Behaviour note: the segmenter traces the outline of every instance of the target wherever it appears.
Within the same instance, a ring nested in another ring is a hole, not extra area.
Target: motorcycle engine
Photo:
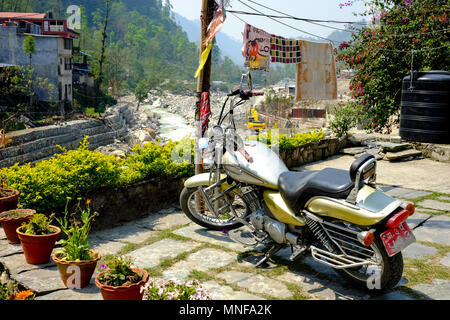
[[[288,243],[296,245],[298,241],[298,236],[292,233],[286,231],[286,224],[278,221],[271,218],[265,214],[263,209],[259,209],[251,214],[249,218],[250,223],[258,230],[262,231],[267,232],[272,239],[279,244]]]

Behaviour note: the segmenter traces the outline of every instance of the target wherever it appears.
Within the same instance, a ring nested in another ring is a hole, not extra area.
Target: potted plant
[[[10,189],[8,189],[8,181],[4,175],[2,175],[0,179],[0,212],[16,209],[18,205],[18,199],[20,194],[18,190]]]
[[[16,230],[19,227],[25,222],[28,222],[32,215],[36,213],[36,211],[32,209],[14,209],[6,211],[0,213],[0,223],[1,223],[9,243],[15,244],[20,242]]]
[[[143,299],[146,300],[211,300],[210,294],[203,288],[198,280],[194,279],[186,282],[178,280],[172,280],[156,282],[149,282],[144,286],[143,293]]]
[[[64,248],[52,254],[52,258],[55,262],[58,268],[62,280],[65,286],[69,288],[80,288],[88,286],[92,276],[101,257],[100,253],[94,250],[90,249],[90,245],[87,240],[93,220],[98,214],[97,212],[91,213],[89,206],[90,200],[86,201],[87,209],[81,209],[79,199],[78,204],[78,209],[80,212],[80,220],[76,220],[76,213],[72,213],[69,217],[66,205],[64,218],[55,217],[59,224],[62,231],[67,238],[57,242]]]
[[[45,214],[34,214],[28,223],[24,223],[22,226],[16,229],[20,241],[24,252],[27,263],[32,264],[40,264],[48,262],[50,260],[50,256],[56,242],[61,232],[61,229],[51,224],[51,222],[53,215],[50,216],[50,220]]]
[[[100,288],[102,296],[104,300],[142,300],[143,294],[142,288],[148,280],[149,276],[147,271],[141,268],[132,268],[131,266],[134,261],[131,257],[127,257],[112,255],[108,255],[106,258],[104,263],[100,267],[101,272],[97,276],[94,283]]]

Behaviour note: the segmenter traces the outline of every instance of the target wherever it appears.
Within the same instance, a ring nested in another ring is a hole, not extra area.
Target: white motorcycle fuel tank
[[[257,185],[271,189],[278,190],[278,178],[282,172],[288,171],[288,169],[277,153],[276,153],[265,144],[257,141],[247,141],[244,142],[245,151],[252,157],[253,161],[247,161],[241,152],[237,151],[228,151],[223,155],[222,162],[225,172],[233,179],[244,183]]]

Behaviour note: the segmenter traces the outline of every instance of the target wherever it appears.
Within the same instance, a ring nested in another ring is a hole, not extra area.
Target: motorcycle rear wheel
[[[196,188],[189,188],[185,187],[182,191],[180,197],[180,206],[188,218],[197,224],[211,230],[230,230],[238,228],[243,225],[237,221],[231,212],[224,212],[218,216],[209,210],[204,202],[200,191]],[[239,217],[243,217],[249,213],[249,207],[245,200],[236,193],[232,192],[232,199],[231,199],[233,207]],[[201,207],[197,208],[196,197],[200,198],[199,203]]]
[[[364,269],[364,267],[353,269],[334,269],[339,275],[349,282],[361,289],[366,290],[374,294],[382,293],[395,287],[402,277],[403,271],[403,258],[401,252],[391,257],[388,256],[381,240],[375,238],[375,240],[371,247],[374,251],[377,262],[377,266],[380,268],[378,275],[373,274],[369,271]]]

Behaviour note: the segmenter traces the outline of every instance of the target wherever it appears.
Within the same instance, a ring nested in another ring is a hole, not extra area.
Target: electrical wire
[[[306,22],[310,23],[324,27],[342,31],[354,33],[356,31],[354,30],[345,29],[333,27],[321,24],[316,22],[320,20],[317,20],[301,18],[296,17],[280,11],[261,4],[255,1],[251,0],[246,0],[252,3],[277,13],[284,15],[285,16],[274,16],[262,14],[264,16],[276,18],[285,18],[297,20]],[[442,32],[443,33],[450,32],[450,29],[445,29],[437,30],[426,32],[402,34],[379,34],[377,35],[388,37],[412,37],[421,35],[438,33]],[[322,20],[321,22],[329,23],[329,20]],[[355,23],[348,23],[351,24],[357,24]],[[252,12],[247,14],[253,14]],[[239,0],[242,4],[243,2]],[[251,8],[248,4],[247,6]],[[241,11],[242,15],[244,13]],[[261,15],[260,13],[256,15]]]
[[[316,35],[311,33],[297,28],[283,22],[279,21],[274,18],[270,17],[267,17],[270,19],[278,23],[288,27],[295,30],[309,35],[320,39],[326,40],[327,42],[338,43],[338,42],[332,40],[321,36]],[[263,15],[265,15],[264,13],[252,7],[245,3],[240,0],[238,0],[240,3],[246,6],[252,10],[259,13]]]

